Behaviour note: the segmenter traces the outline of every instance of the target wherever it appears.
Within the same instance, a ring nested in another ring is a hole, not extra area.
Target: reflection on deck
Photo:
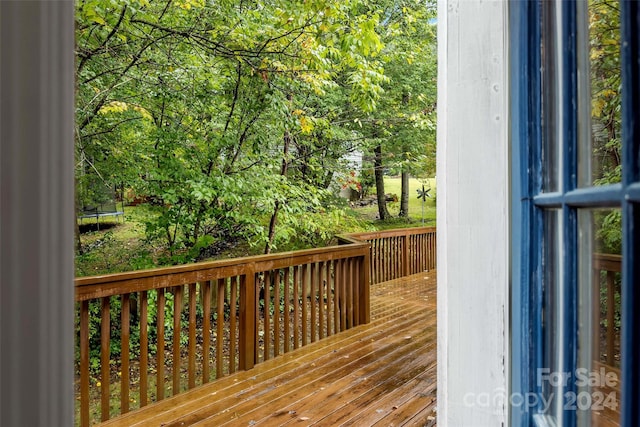
[[[152,425],[156,426],[219,425],[245,426],[302,424],[331,426],[336,425],[407,425],[434,426],[436,422],[436,270],[425,272],[374,285],[371,290],[371,322],[321,340],[264,362],[247,371],[242,371],[116,418],[103,424],[110,426]]]

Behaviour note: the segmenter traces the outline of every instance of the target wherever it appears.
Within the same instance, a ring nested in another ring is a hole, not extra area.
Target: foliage
[[[595,184],[603,184],[621,182],[621,96],[620,29],[619,3],[606,0],[591,0],[589,9],[591,81],[592,95],[591,106],[592,115],[594,165],[593,169]]]
[[[437,57],[435,38],[435,26],[431,21],[436,12],[427,2],[421,3],[406,1],[394,1],[386,7],[385,32],[383,38],[387,42],[386,47],[382,54],[386,61],[385,67],[390,78],[385,88],[388,95],[385,99],[385,106],[377,111],[377,119],[385,124],[383,128],[385,143],[385,152],[389,153],[387,159],[387,166],[394,176],[405,170],[418,177],[425,178],[435,175],[435,122]]]
[[[83,234],[83,253],[76,255],[75,264],[76,276],[86,276],[152,268],[157,264],[156,247],[157,243],[144,237],[144,224],[153,214],[144,206],[126,206],[123,223],[100,221],[100,231],[87,232]],[[81,220],[82,226],[95,225],[95,218]]]
[[[606,185],[620,182],[622,177],[621,152],[621,106],[620,19],[619,3],[608,0],[590,0],[589,6],[591,84],[591,112],[593,149],[592,166],[593,181],[595,185]],[[607,213],[598,213],[594,216],[596,227],[596,238],[600,249],[612,253],[621,253],[622,240],[621,215],[619,210],[614,210]]]
[[[106,186],[122,182],[151,201],[155,212],[147,227],[149,238],[164,240],[169,253],[168,261],[175,263],[198,260],[209,245],[226,239],[243,238],[256,244],[266,241],[265,219],[282,203],[279,241],[292,231],[282,226],[300,220],[305,212],[319,209],[315,201],[325,198],[335,172],[342,170],[344,155],[356,148],[353,141],[359,139],[350,119],[370,113],[381,105],[386,81],[379,10],[362,1],[263,2],[145,1],[86,0],[76,3],[77,69],[76,151],[78,159],[77,181],[79,197],[89,197],[89,183],[101,180]],[[281,148],[286,137],[293,147],[284,157]],[[280,176],[277,172],[284,160],[289,172]]]
[[[435,6],[430,2],[392,1],[369,2],[369,6],[381,9],[380,33],[385,46],[380,55],[385,64],[385,72],[389,79],[384,85],[385,95],[377,109],[359,122],[366,137],[364,148],[369,155],[365,164],[363,175],[367,176],[385,172],[395,175],[406,174],[426,178],[435,174],[435,130],[436,72],[435,27],[432,20],[435,16]],[[379,198],[379,217],[383,219],[389,212],[384,206],[384,199]],[[375,180],[377,193],[385,194],[383,181],[380,176]],[[405,208],[400,215],[406,215],[408,188],[401,192]]]

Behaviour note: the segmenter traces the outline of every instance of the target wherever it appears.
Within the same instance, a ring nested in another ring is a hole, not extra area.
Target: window
[[[640,425],[640,288],[640,145],[640,77],[638,60],[640,47],[640,4],[631,1],[591,0],[583,2],[547,1],[510,3],[510,58],[511,70],[512,218],[511,373],[510,414],[512,426],[559,426]]]

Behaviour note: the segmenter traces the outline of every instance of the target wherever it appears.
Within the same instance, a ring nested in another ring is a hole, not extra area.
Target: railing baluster
[[[264,361],[269,360],[270,348],[271,342],[270,335],[271,331],[270,327],[271,321],[270,323],[271,312],[270,314],[271,300],[270,296],[271,278],[271,271],[264,272],[264,302],[263,306],[264,318],[264,329],[263,340],[264,348],[263,355],[264,353],[263,359]]]
[[[183,303],[183,298],[184,290],[182,285],[174,287],[173,322],[173,350],[172,371],[173,381],[172,385],[173,389],[172,395],[176,395],[180,392],[181,366],[181,356],[180,352],[181,348],[180,342],[181,330],[181,318]]]
[[[376,283],[380,283],[383,281],[382,274],[383,269],[382,266],[382,247],[380,239],[374,239],[374,241],[376,245]]]
[[[420,235],[416,235],[415,238],[415,247],[416,269],[416,273],[422,271],[422,261],[421,257],[422,251],[422,244],[423,240]]]
[[[418,273],[422,271],[421,248],[421,244],[422,240],[420,235],[413,235],[413,251],[412,256],[415,268],[414,273]]]
[[[378,265],[377,260],[378,256],[377,247],[377,243],[376,239],[372,239],[370,242],[371,246],[371,260],[372,276],[374,283],[378,283]]]
[[[417,242],[418,246],[417,250],[418,268],[418,272],[421,272],[425,270],[425,255],[424,257],[425,240],[426,240],[424,236],[418,235],[417,238]]]
[[[158,401],[163,400],[165,396],[165,318],[165,310],[166,302],[165,289],[161,288],[157,290],[157,320],[156,324],[158,344],[157,345],[157,379],[156,386],[157,390],[156,392]]]
[[[592,270],[593,285],[592,292],[592,319],[593,317],[592,326],[593,330],[592,337],[592,344],[593,360],[600,361],[600,337],[601,303],[601,273],[600,269],[596,264]]]
[[[423,252],[424,264],[424,268],[421,270],[424,271],[429,270],[428,249],[429,245],[428,239],[428,236],[423,236],[424,245]]]
[[[236,370],[236,352],[237,318],[237,309],[238,297],[237,299],[238,291],[238,283],[237,276],[233,276],[231,279],[230,323],[230,343],[229,366],[229,372],[233,374]]]
[[[414,274],[418,271],[416,267],[415,252],[415,235],[410,235],[407,237],[409,242],[408,245],[408,251],[407,256],[409,260],[410,266],[409,270],[409,274]]]
[[[429,265],[430,263],[428,253],[428,248],[430,243],[429,241],[429,237],[430,236],[426,235],[422,237],[423,245],[422,256],[424,260],[424,264],[422,270],[423,271],[429,270]]]
[[[398,273],[400,269],[399,262],[400,259],[398,251],[398,237],[393,237],[392,240],[392,245],[391,250],[392,256],[391,256],[393,264],[393,276],[392,274],[393,279],[399,277],[399,273]]]
[[[189,286],[189,333],[188,340],[189,338],[188,347],[188,388],[190,389],[195,387],[196,383],[195,379],[196,371],[196,297],[196,284],[192,282]]]
[[[317,265],[319,266],[318,271],[319,294],[318,298],[319,318],[318,320],[319,338],[322,339],[325,337],[325,332],[324,328],[325,326],[324,322],[325,302],[325,288],[326,288],[324,280],[325,262],[321,262]]]
[[[378,282],[383,282],[385,279],[384,275],[385,271],[384,264],[384,258],[383,260],[384,255],[383,248],[384,250],[383,242],[381,239],[377,239],[378,251],[378,258],[379,264],[378,269],[379,269],[378,273],[379,275]]]
[[[358,273],[357,275],[357,258],[350,258],[350,264],[351,274],[350,272],[351,282],[350,290],[351,296],[351,327],[358,325],[358,310],[358,298],[359,280],[360,278]]]
[[[140,398],[140,407],[145,407],[148,403],[148,323],[148,295],[147,291],[142,291],[140,295]]]
[[[360,271],[360,282],[362,285],[359,290],[359,296],[362,306],[362,310],[359,314],[361,324],[366,324],[370,322],[370,283],[371,279],[369,266],[367,265],[370,261],[370,257],[363,256],[363,265]]]
[[[353,286],[354,310],[354,326],[360,325],[360,308],[361,304],[360,299],[359,290],[363,283],[361,280],[360,271],[360,259],[354,259],[353,262]]]
[[[432,267],[433,269],[437,268],[437,241],[436,234],[435,231],[432,235],[432,246],[431,251],[433,259],[433,263]]]
[[[384,260],[383,243],[382,239],[375,239],[377,240],[378,248],[378,257],[379,261],[378,272],[379,277],[378,279],[378,283],[384,282],[385,280],[385,273]]]
[[[403,259],[401,251],[401,236],[396,236],[393,240],[393,246],[392,250],[394,262],[394,279],[403,276]]]
[[[352,328],[354,325],[354,309],[355,305],[354,298],[354,288],[355,284],[354,273],[354,267],[353,265],[354,259],[350,257],[347,261],[347,267],[348,271],[347,275],[348,279],[347,286],[347,299],[348,305],[347,316],[348,314],[347,323],[347,328]]]
[[[397,266],[396,241],[397,241],[396,237],[391,237],[391,239],[389,239],[390,245],[389,253],[391,266],[391,278],[394,279],[396,278],[397,270],[396,268]]]
[[[224,327],[224,306],[225,284],[225,279],[218,279],[217,294],[216,337],[216,379],[223,377],[223,349]]]
[[[369,241],[370,245],[371,263],[371,272],[374,283],[377,279],[377,253],[376,248],[375,239]]]
[[[410,238],[408,233],[402,236],[402,243],[401,247],[402,255],[402,270],[404,277],[409,275],[413,272],[410,265],[409,250],[409,242]]]
[[[383,269],[382,254],[382,241],[379,239],[375,239],[376,249],[376,254],[377,262],[376,271],[377,279],[376,283],[380,283],[384,281],[383,275],[384,267]]]
[[[386,280],[391,280],[393,279],[392,270],[392,266],[393,258],[391,249],[392,243],[392,238],[388,239],[385,239],[385,255],[387,262],[387,273]]]
[[[103,297],[101,301],[101,420],[106,422],[110,417],[110,339],[110,297]]]
[[[121,379],[121,387],[120,392],[121,396],[121,413],[127,413],[129,410],[129,395],[130,383],[129,379],[130,349],[130,294],[123,294],[121,301],[121,369],[120,373]]]
[[[274,349],[273,354],[276,358],[280,353],[280,287],[281,279],[280,270],[276,270],[273,272],[274,300],[273,304],[274,310],[274,317],[273,321],[274,329]]]
[[[294,331],[294,349],[299,348],[300,337],[299,324],[298,320],[300,315],[300,292],[299,288],[300,280],[300,266],[295,265],[294,268],[294,280],[293,284],[294,288],[294,319],[293,323]]]
[[[212,295],[211,286],[211,281],[209,280],[200,283],[201,298],[203,307],[203,380],[203,384],[210,381],[210,360],[211,338],[211,293]]]
[[[290,309],[291,300],[290,283],[290,268],[286,267],[284,271],[284,298],[283,311],[284,333],[284,351],[285,353],[289,352],[291,348],[291,344]]]
[[[255,308],[256,312],[256,316],[253,320],[256,330],[253,339],[254,352],[253,356],[256,363],[260,363],[260,318],[260,297],[261,283],[264,284],[264,280],[262,280],[260,274],[256,273],[255,278],[255,288],[253,294],[255,298],[256,306]],[[264,321],[261,326],[264,328]],[[264,306],[264,302],[262,305]]]
[[[615,272],[611,271],[607,271],[607,276],[606,280],[607,284],[607,357],[607,364],[614,366],[614,357],[615,349],[614,351],[615,337]]]
[[[346,263],[345,259],[340,259],[340,281],[339,285],[340,289],[340,330],[343,331],[347,329],[346,321],[347,315],[347,304],[346,281],[347,283]]]
[[[311,312],[310,329],[311,336],[310,342],[316,342],[317,326],[316,320],[317,316],[316,300],[318,283],[317,282],[317,263],[313,262],[310,266],[310,284],[311,294],[309,299],[311,306]]]
[[[80,303],[80,360],[81,382],[80,402],[81,408],[81,417],[80,421],[81,427],[89,427],[89,388],[90,384],[89,367],[89,300],[85,300]]]
[[[436,240],[436,233],[434,232],[430,234],[431,242],[431,247],[429,248],[429,252],[432,259],[431,269],[435,269],[437,266],[437,261]]]
[[[339,284],[340,278],[339,279],[340,273],[340,260],[333,260],[333,292],[334,320],[333,324],[334,328],[334,334],[337,334],[340,330],[340,288]]]
[[[422,244],[421,250],[420,251],[421,255],[420,257],[422,261],[422,267],[420,271],[423,272],[429,269],[428,249],[427,248],[429,247],[428,236],[424,235],[419,237]]]
[[[391,270],[392,261],[393,257],[391,255],[391,243],[392,239],[385,239],[385,248],[386,270],[386,280],[390,280],[393,278]]]
[[[308,310],[307,306],[308,302],[309,286],[309,280],[308,276],[309,270],[309,264],[303,264],[302,267],[302,346],[307,345],[308,341]]]
[[[325,294],[327,306],[326,305],[327,331],[326,336],[334,335],[331,331],[331,317],[332,313],[331,308],[332,293],[331,290],[331,261],[326,261],[324,264],[324,268]]]

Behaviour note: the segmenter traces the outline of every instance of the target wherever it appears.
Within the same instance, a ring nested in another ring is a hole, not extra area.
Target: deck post
[[[248,265],[244,275],[241,276],[240,287],[240,304],[239,347],[239,370],[248,370],[253,368],[256,362],[255,357],[256,316],[255,281],[255,264]]]

